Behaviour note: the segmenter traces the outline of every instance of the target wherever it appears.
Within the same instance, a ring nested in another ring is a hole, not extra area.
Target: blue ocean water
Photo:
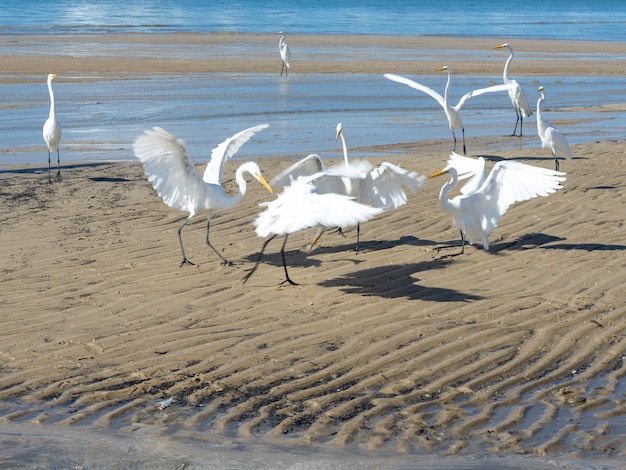
[[[553,0],[549,1],[489,0],[398,0],[383,2],[372,0],[345,2],[334,0],[286,0],[279,2],[263,2],[256,0],[103,0],[92,1],[71,0],[1,0],[0,30],[5,34],[62,33],[155,32],[159,33],[187,31],[204,32],[245,32],[258,33],[284,30],[294,34],[380,34],[403,35],[463,35],[518,38],[544,38],[574,40],[626,41],[626,5],[623,0]]]

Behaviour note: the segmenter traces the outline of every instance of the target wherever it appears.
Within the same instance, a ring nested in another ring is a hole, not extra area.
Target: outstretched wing
[[[256,232],[258,236],[263,237],[273,234],[282,235],[321,225],[326,227],[339,226],[343,227],[356,224],[370,219],[381,212],[381,209],[374,208],[357,202],[347,196],[333,193],[319,194],[309,180],[312,178],[301,178],[288,187],[274,200],[264,204],[267,208],[257,218],[254,222]]]
[[[427,94],[433,98],[439,103],[441,107],[445,109],[445,105],[444,98],[440,94],[433,90],[423,85],[405,77],[394,74],[387,74],[382,75],[388,79],[406,85],[414,89],[418,90]]]
[[[292,165],[274,177],[270,183],[272,187],[276,187],[289,186],[294,181],[303,176],[307,176],[322,172],[326,172],[326,168],[321,158],[318,154],[311,154]]]
[[[360,186],[360,200],[367,201],[376,207],[386,210],[395,209],[403,205],[407,202],[407,196],[404,187],[414,192],[421,188],[424,184],[426,177],[407,170],[388,162],[385,162],[370,172]]]
[[[454,108],[455,110],[459,111],[467,101],[471,98],[487,93],[507,91],[511,88],[511,84],[501,84],[492,86],[471,91],[462,96],[460,100]]]
[[[229,159],[247,142],[257,133],[269,127],[269,124],[262,124],[244,130],[225,140],[212,150],[211,158],[207,164],[203,178],[204,181],[211,184],[220,184],[223,176],[223,166],[225,161]]]
[[[200,195],[204,195],[206,186],[188,154],[185,143],[162,128],[154,127],[137,137],[133,144],[134,155],[143,163],[145,173],[160,197],[170,207],[195,213],[195,203]]]
[[[489,233],[496,227],[499,221],[506,211],[513,203],[527,200],[539,196],[546,196],[562,188],[560,183],[566,180],[565,173],[524,164],[514,161],[503,161],[497,163],[479,190],[468,196],[467,200],[471,200],[474,207],[479,208],[482,215],[481,223],[483,230]]]

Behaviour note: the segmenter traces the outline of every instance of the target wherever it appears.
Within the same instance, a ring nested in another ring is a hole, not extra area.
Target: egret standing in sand
[[[444,66],[437,70],[446,72],[448,77],[443,96],[430,88],[405,77],[393,74],[384,74],[384,77],[390,80],[407,85],[410,87],[423,92],[435,99],[443,109],[453,135],[454,143],[453,151],[456,151],[456,147],[457,141],[455,133],[455,129],[462,129],[463,153],[466,153],[464,129],[460,114],[460,110],[470,98],[487,93],[504,91],[508,90],[509,86],[505,84],[501,85],[496,85],[480,89],[474,90],[464,95],[455,106],[450,105],[448,95],[449,89],[451,82],[451,73],[448,67]]]
[[[542,148],[549,149],[554,157],[555,163],[555,169],[559,171],[559,164],[558,157],[560,156],[569,159],[573,159],[573,153],[563,134],[547,120],[543,118],[541,107],[545,100],[544,87],[540,86],[538,89],[540,96],[537,102],[536,114],[538,134],[542,144]]]
[[[343,227],[360,223],[370,219],[381,212],[381,209],[362,204],[356,201],[351,197],[343,194],[331,193],[319,194],[314,183],[317,178],[324,177],[324,173],[318,173],[313,175],[300,177],[284,188],[283,192],[273,201],[260,204],[267,209],[261,213],[254,222],[258,237],[272,236],[263,243],[258,259],[253,267],[244,278],[244,283],[250,278],[257,268],[269,242],[279,235],[284,235],[281,254],[286,279],[280,284],[287,282],[293,285],[298,285],[289,277],[285,259],[285,246],[289,234],[302,230],[319,226],[328,227],[338,226]]]
[[[513,48],[507,43],[496,46],[495,49],[506,48],[509,52],[509,56],[505,64],[503,75],[503,82],[510,86],[508,93],[512,104],[516,112],[516,124],[512,136],[516,136],[516,133],[518,122],[520,126],[520,132],[519,136],[521,137],[523,132],[523,119],[532,115],[532,111],[526,94],[517,81],[509,78],[509,68],[513,58]]]
[[[227,194],[221,185],[224,162],[232,157],[255,133],[267,128],[267,123],[241,131],[212,150],[211,158],[207,164],[203,178],[197,171],[187,151],[185,143],[162,128],[156,127],[138,136],[133,145],[135,156],[143,163],[145,172],[157,193],[169,207],[188,212],[189,216],[178,229],[178,235],[182,256],[181,266],[194,264],[186,258],[181,235],[182,228],[201,210],[207,210],[206,244],[219,256],[222,265],[232,265],[209,241],[209,230],[212,213],[216,209],[227,210],[237,205],[245,195],[247,185],[243,175],[247,172],[272,192],[256,163],[251,161],[243,164],[237,169],[235,178],[239,187],[239,192],[232,197]]]
[[[289,46],[286,41],[285,36],[282,31],[278,34],[282,34],[279,40],[279,50],[282,62],[281,73],[281,77],[284,71],[287,76],[289,67],[290,69],[291,55],[291,50]]]
[[[466,241],[471,244],[481,240],[485,251],[490,249],[488,237],[492,230],[497,227],[500,220],[508,208],[514,203],[527,200],[539,196],[546,196],[563,187],[559,184],[565,180],[565,174],[560,172],[524,164],[514,161],[501,161],[495,164],[491,172],[478,187],[465,185],[461,194],[451,199],[446,198],[448,194],[458,183],[460,174],[468,175],[468,169],[460,164],[456,166],[453,160],[449,160],[446,168],[430,176],[431,179],[448,173],[452,178],[441,187],[439,198],[442,208],[452,215],[454,224],[460,229],[461,239],[461,250],[459,254],[463,254]],[[476,170],[484,166],[484,160],[477,162]],[[479,175],[484,171],[480,170],[475,174]]]
[[[57,151],[57,168],[56,181],[61,181],[59,144],[62,136],[62,130],[57,118],[55,110],[55,102],[54,93],[52,89],[52,81],[58,75],[54,74],[49,74],[47,78],[47,84],[50,100],[50,107],[49,116],[43,126],[43,138],[47,146],[48,152],[48,179],[50,184],[51,182],[50,172],[51,162],[51,152]]]

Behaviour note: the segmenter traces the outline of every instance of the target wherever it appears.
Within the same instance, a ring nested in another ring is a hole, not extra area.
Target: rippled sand
[[[1,273],[0,434],[7,449],[0,462],[39,461],[19,447],[42,441],[37,434],[70,436],[95,430],[128,437],[127,455],[111,456],[113,462],[145,462],[146,441],[173,462],[184,462],[180,449],[170,450],[172,442],[192,443],[191,461],[221,444],[233,450],[267,446],[259,461],[270,462],[277,449],[308,457],[340,452],[375,458],[389,468],[406,465],[418,456],[446,457],[443,463],[482,456],[529,456],[544,463],[567,459],[598,462],[599,468],[617,468],[626,461],[625,315],[624,142],[606,140],[573,146],[576,159],[560,163],[568,179],[556,194],[512,206],[491,236],[492,251],[470,246],[462,257],[440,258],[457,250],[458,234],[436,200],[442,181],[432,180],[402,208],[361,225],[362,253],[354,253],[355,230],[323,236],[321,249],[307,256],[298,250],[313,236],[312,232],[290,236],[286,253],[291,275],[300,285],[284,285],[278,240],[269,246],[260,268],[246,285],[241,281],[262,247],[250,224],[269,195],[254,182],[242,203],[231,211],[217,213],[212,224],[212,240],[235,265],[223,267],[204,243],[204,219],[200,216],[183,231],[188,256],[199,265],[181,268],[176,232],[184,216],[164,205],[147,182],[139,163],[65,165],[62,182],[48,185],[45,166],[13,166],[0,168],[0,269]],[[443,168],[450,142],[431,141],[410,145],[367,148],[373,162],[389,160],[425,175]],[[540,147],[527,151],[505,150],[487,158],[513,158],[552,169],[553,161]],[[259,161],[268,180],[291,163],[284,158]],[[492,139],[472,139],[472,149],[493,148]],[[97,455],[106,445],[91,446],[85,438],[83,455]],[[228,165],[225,186],[232,191],[235,163]],[[171,398],[168,408],[157,409],[158,402]]]

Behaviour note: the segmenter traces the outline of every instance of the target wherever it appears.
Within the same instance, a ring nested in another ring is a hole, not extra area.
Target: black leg
[[[61,180],[60,163],[60,156],[59,149],[57,149],[57,160],[58,158],[57,165],[57,170],[56,181],[60,181]]]
[[[356,245],[355,250],[357,253],[360,252],[360,223],[357,223],[357,241]]]
[[[224,258],[212,244],[210,243],[209,238],[210,219],[213,211],[209,211],[207,217],[206,242],[206,243],[218,256],[221,260],[221,265],[226,265],[231,266],[234,264],[233,263]]]
[[[262,258],[265,249],[271,240],[272,241],[276,236],[277,235],[273,235],[263,243],[262,248],[256,261],[253,267],[249,271],[246,275],[243,280],[244,285],[247,281],[252,275],[256,270]]]
[[[513,133],[512,132],[511,136],[517,136],[516,132],[518,124],[520,120],[520,113],[517,108],[515,108],[516,116],[516,121]]]
[[[463,147],[463,151],[464,155],[467,155],[465,142],[464,129],[462,126],[462,133]]]
[[[286,279],[285,280],[281,282],[281,285],[287,282],[292,285],[298,285],[297,283],[291,280],[288,274],[285,256],[285,248],[288,236],[288,234],[286,234],[284,238],[284,239],[281,250],[281,254],[285,275]]]
[[[182,238],[181,234],[182,230],[187,223],[191,220],[191,217],[188,217],[183,223],[178,230],[178,236],[181,250],[182,254],[182,260],[180,264],[180,268],[184,265],[194,265],[194,263],[190,262],[187,258],[185,254]]]
[[[558,171],[559,171],[559,163],[556,153],[553,152],[553,154],[555,162],[555,170]]]
[[[51,183],[52,183],[50,174],[51,164],[51,158],[50,151],[48,148],[48,182]]]

